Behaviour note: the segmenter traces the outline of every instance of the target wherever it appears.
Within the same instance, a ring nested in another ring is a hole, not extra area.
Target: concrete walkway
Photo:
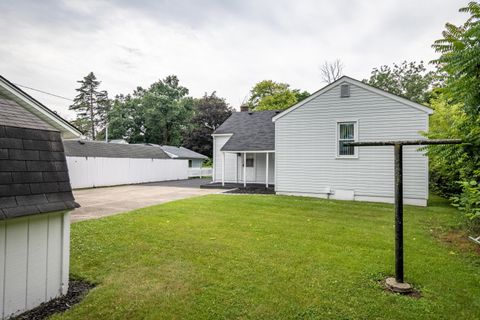
[[[170,181],[144,184],[76,190],[73,191],[76,201],[82,206],[72,211],[72,222],[103,217],[112,215],[144,207],[176,200],[209,194],[221,193],[225,190],[211,189],[200,189],[200,185],[210,182],[210,179],[191,179],[189,180]]]

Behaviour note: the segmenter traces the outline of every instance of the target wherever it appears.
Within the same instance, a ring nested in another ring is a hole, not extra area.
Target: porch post
[[[235,172],[236,182],[238,185],[238,157],[239,159],[238,154],[235,154],[236,161],[235,164]]]
[[[269,184],[268,180],[269,178],[269,154],[267,151],[266,156],[266,188],[268,188]]]
[[[243,167],[243,177],[244,187],[246,187],[246,152],[244,152]]]
[[[225,152],[222,152],[222,186],[226,185],[225,184]]]

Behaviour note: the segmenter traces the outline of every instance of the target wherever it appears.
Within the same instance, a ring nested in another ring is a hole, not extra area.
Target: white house
[[[0,318],[4,319],[35,307],[68,292],[70,210],[77,206],[72,195],[62,141],[62,137],[77,137],[81,135],[79,131],[4,78],[0,76]]]
[[[337,199],[385,202],[393,203],[393,152],[391,147],[360,148],[345,146],[345,142],[358,141],[423,139],[421,132],[428,131],[428,120],[433,111],[422,105],[373,87],[345,76],[316,92],[306,99],[284,111],[236,112],[214,132],[214,182],[221,183],[233,182],[246,184],[250,183],[273,184],[277,194],[310,196]],[[428,198],[428,158],[413,145],[404,148],[404,203],[425,206]]]
[[[198,177],[207,176],[211,175],[212,171],[210,168],[202,168],[203,162],[209,158],[204,155],[184,147],[180,147],[165,145],[159,147],[168,155],[173,159],[182,160],[180,159],[188,160],[188,177]]]

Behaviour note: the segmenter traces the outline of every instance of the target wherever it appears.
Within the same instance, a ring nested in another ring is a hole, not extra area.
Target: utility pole
[[[455,144],[459,144],[463,142],[459,139],[451,139],[439,140],[435,139],[433,140],[414,140],[392,141],[377,141],[344,143],[347,145],[359,147],[370,146],[394,146],[394,192],[395,196],[394,200],[395,222],[395,278],[387,278],[386,281],[387,286],[394,292],[403,293],[408,293],[412,291],[412,286],[404,281],[404,265],[403,242],[403,145],[432,145]]]

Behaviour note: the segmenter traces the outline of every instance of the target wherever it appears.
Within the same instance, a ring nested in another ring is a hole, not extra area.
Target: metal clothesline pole
[[[393,291],[402,292],[407,292],[411,290],[411,286],[405,283],[404,282],[404,265],[403,242],[403,145],[433,145],[456,144],[463,143],[460,139],[433,139],[431,140],[412,140],[390,141],[378,141],[354,142],[344,143],[344,145],[357,146],[355,147],[372,146],[394,146],[394,193],[395,229],[395,281],[389,283],[389,279],[387,279],[387,285],[389,285]]]

